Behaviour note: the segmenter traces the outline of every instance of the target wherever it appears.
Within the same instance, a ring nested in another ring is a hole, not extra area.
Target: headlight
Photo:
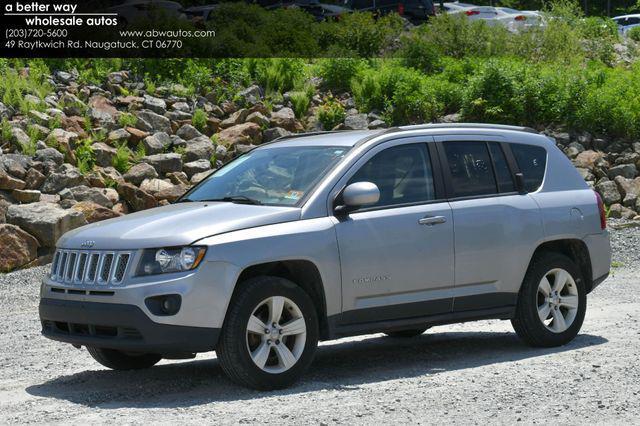
[[[204,257],[206,251],[206,247],[185,246],[187,247],[151,249],[144,250],[139,263],[136,274],[138,276],[187,271],[195,269],[200,263]]]

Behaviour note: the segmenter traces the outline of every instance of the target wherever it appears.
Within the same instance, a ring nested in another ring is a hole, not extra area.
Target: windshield
[[[214,201],[247,202],[257,204],[295,206],[311,191],[320,180],[348,151],[347,147],[310,146],[306,147],[288,147],[261,149],[254,150],[238,158],[221,168],[195,187],[180,200],[181,202],[196,201]]]

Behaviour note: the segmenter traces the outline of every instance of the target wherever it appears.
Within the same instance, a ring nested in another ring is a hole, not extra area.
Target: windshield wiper
[[[258,200],[248,197],[240,195],[235,195],[233,196],[229,196],[221,198],[216,199],[196,200],[202,202],[230,202],[240,204],[262,205],[263,203]]]

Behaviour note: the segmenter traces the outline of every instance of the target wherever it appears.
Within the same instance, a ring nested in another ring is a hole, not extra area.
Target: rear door
[[[455,268],[454,312],[502,308],[514,305],[530,257],[531,247],[542,239],[543,233],[538,206],[530,196],[516,192],[514,180],[514,167],[509,146],[500,136],[453,135],[444,137],[436,137],[438,149],[442,164],[446,189],[452,210],[454,225]]]

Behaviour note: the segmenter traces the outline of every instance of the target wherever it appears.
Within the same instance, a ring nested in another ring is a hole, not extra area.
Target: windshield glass
[[[181,201],[236,201],[240,200],[251,201],[256,204],[296,206],[310,192],[319,181],[348,151],[348,147],[309,146],[307,147],[288,147],[261,149],[254,150],[232,161],[214,173],[189,192]]]

